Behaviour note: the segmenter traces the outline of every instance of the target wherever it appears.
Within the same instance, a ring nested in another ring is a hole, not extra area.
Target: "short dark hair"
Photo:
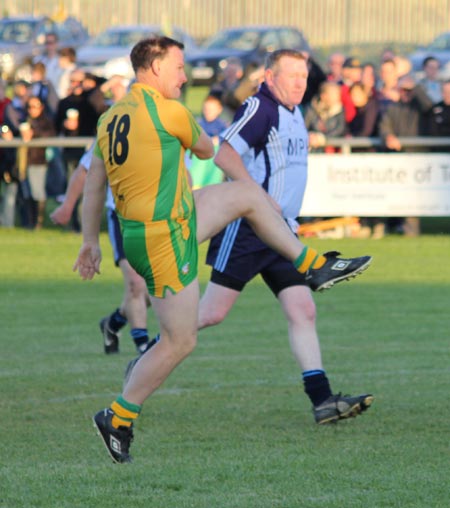
[[[184,49],[184,44],[166,36],[156,36],[147,38],[140,41],[133,47],[130,56],[133,69],[136,73],[138,69],[142,69],[146,70],[149,69],[154,61],[159,58],[164,58],[170,48],[175,46],[182,50]]]
[[[422,63],[422,67],[424,68],[429,62],[434,61],[435,61],[440,64],[439,60],[435,57],[430,55],[425,58],[424,59]]]
[[[266,58],[265,65],[265,69],[270,69],[274,70],[279,61],[282,57],[286,56],[306,61],[307,60],[301,51],[296,50],[292,49],[279,49],[268,54]]]

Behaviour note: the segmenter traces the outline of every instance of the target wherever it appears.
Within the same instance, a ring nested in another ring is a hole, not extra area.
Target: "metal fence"
[[[311,44],[316,47],[339,45],[400,43],[414,45],[427,43],[439,33],[450,29],[450,0],[166,0],[157,2],[149,0],[68,0],[56,2],[52,0],[0,0],[0,11],[3,15],[28,14],[72,15],[82,20],[93,35],[112,25],[140,23],[157,23],[180,26],[197,38],[204,38],[227,26],[254,24],[279,24],[294,25],[303,29]]]
[[[25,143],[21,138],[15,138],[11,140],[5,140],[0,138],[0,148],[14,147],[15,148],[23,146],[32,147],[57,147],[61,148],[68,147],[81,147],[88,148],[96,138],[90,137],[49,137],[47,138],[37,138]],[[337,137],[335,138],[326,138],[325,145],[341,148],[341,153],[346,154],[351,153],[353,148],[366,148],[381,147],[384,145],[382,139],[378,137],[359,137],[357,138]],[[403,147],[419,147],[424,148],[425,153],[431,148],[442,147],[446,153],[450,146],[450,137],[398,137]]]

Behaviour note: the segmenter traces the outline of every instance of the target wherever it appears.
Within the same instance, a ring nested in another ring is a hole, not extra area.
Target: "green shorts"
[[[189,218],[150,222],[142,222],[125,219],[119,216],[122,228],[124,250],[127,259],[136,272],[144,278],[150,295],[161,298],[165,296],[167,290],[175,294],[191,283],[198,276],[198,244],[196,236],[196,216],[195,209]]]

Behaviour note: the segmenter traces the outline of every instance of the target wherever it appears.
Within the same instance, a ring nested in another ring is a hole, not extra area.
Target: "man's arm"
[[[56,224],[62,225],[66,225],[69,221],[72,215],[76,203],[82,193],[86,178],[87,170],[82,164],[79,164],[73,173],[69,181],[64,200],[64,202],[57,208],[53,212],[50,216],[51,220]]]
[[[214,153],[214,148],[213,143],[211,139],[202,129],[201,133],[195,145],[190,148],[191,152],[199,159],[209,159],[213,157]]]
[[[84,279],[92,279],[96,273],[100,273],[101,252],[99,244],[99,236],[102,214],[106,191],[106,170],[103,161],[94,155],[92,161],[90,169],[87,175],[84,189],[84,193],[82,213],[82,222],[83,244],[73,268],[74,271],[78,270],[80,276]]]
[[[227,141],[223,141],[214,159],[215,164],[224,172],[227,177],[233,180],[252,180],[239,154]]]

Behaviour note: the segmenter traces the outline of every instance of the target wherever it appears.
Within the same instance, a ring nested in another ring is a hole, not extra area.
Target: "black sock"
[[[120,309],[118,307],[111,315],[109,318],[108,325],[110,329],[114,332],[116,332],[120,330],[127,322],[127,318],[120,313]]]
[[[319,405],[332,395],[331,389],[328,380],[324,371],[322,370],[312,370],[303,372],[303,379],[305,394],[306,392],[312,403],[314,407]]]
[[[142,354],[142,353],[146,351],[146,347],[149,341],[148,332],[146,328],[133,328],[130,332],[131,335],[135,344],[137,351]]]

